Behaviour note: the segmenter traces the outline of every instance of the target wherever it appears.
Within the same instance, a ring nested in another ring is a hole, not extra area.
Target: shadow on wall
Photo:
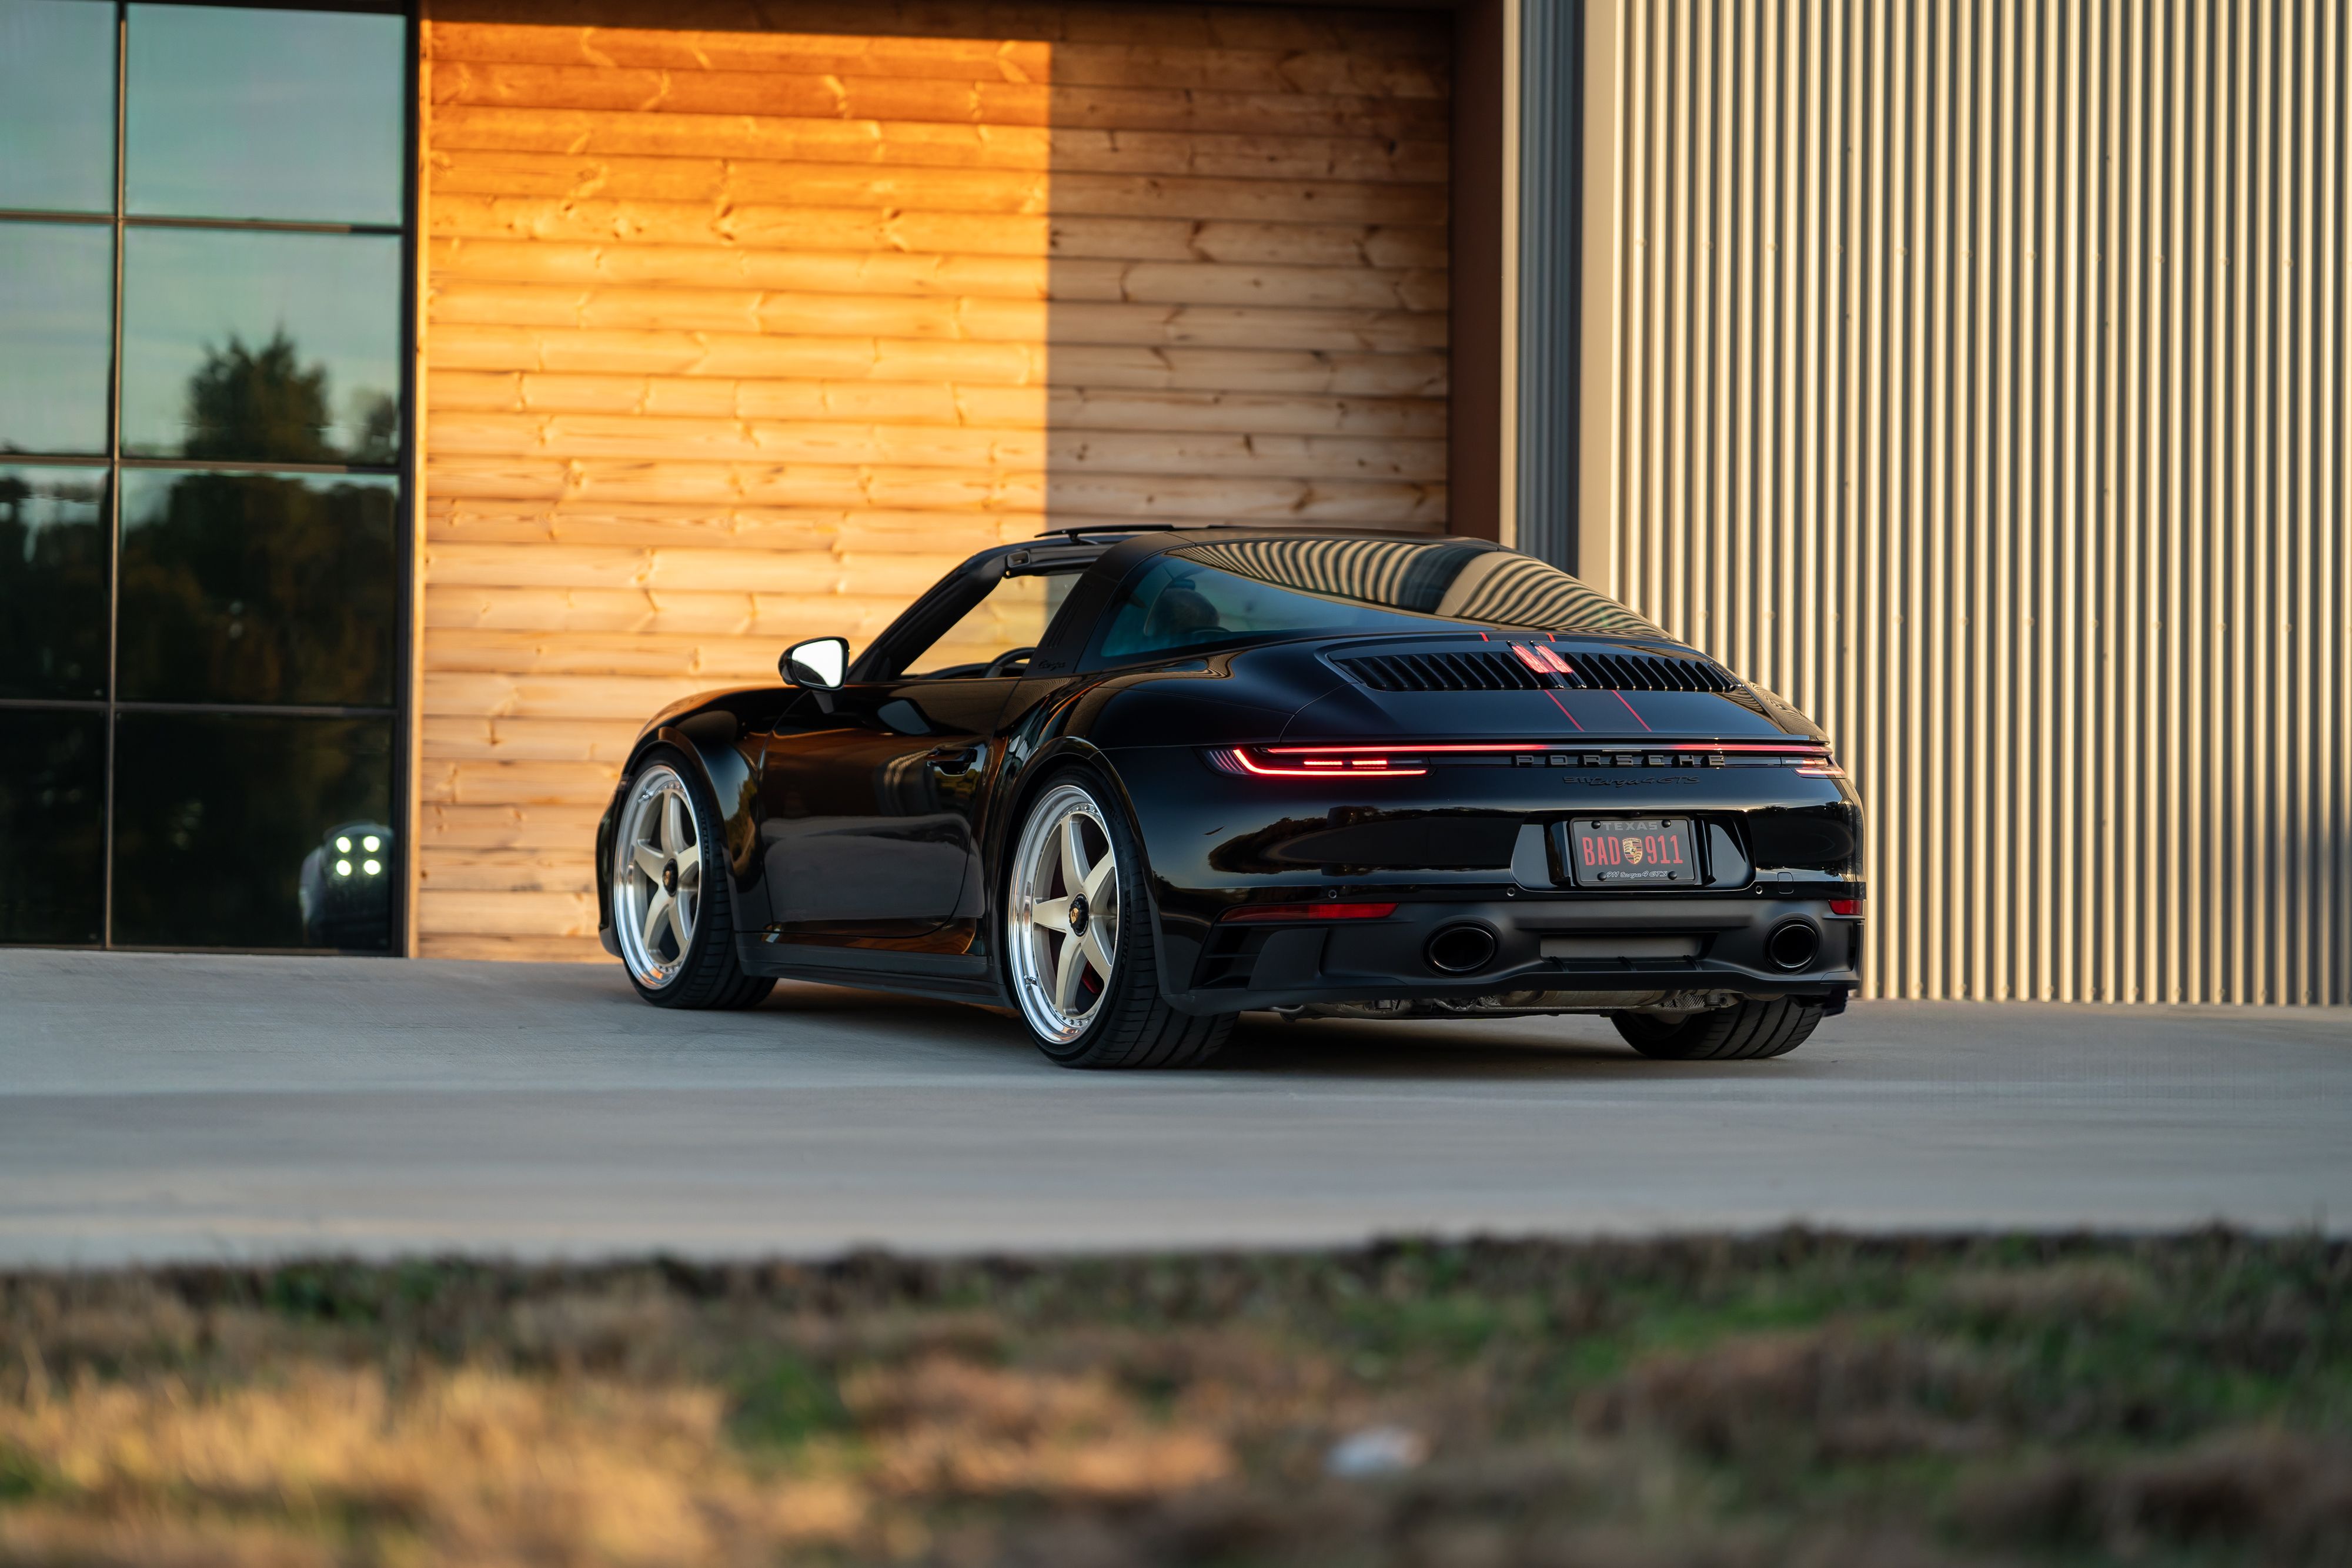
[[[917,531],[1020,538],[1038,527],[1139,521],[1309,520],[1437,530],[1445,525],[1449,27],[1444,13],[1198,5],[810,3],[778,13],[755,4],[593,0],[548,18],[522,0],[457,0],[436,8],[436,27],[472,31],[462,57],[436,58],[434,144],[466,162],[460,183],[436,166],[436,188],[474,193],[499,173],[475,154],[539,147],[529,115],[571,127],[576,207],[614,205],[614,240],[653,239],[669,216],[623,197],[657,195],[740,253],[789,252],[795,264],[740,269],[763,287],[754,329],[792,345],[743,371],[746,385],[782,380],[733,409],[799,426],[755,436],[748,450],[803,459],[793,505],[831,492],[819,467],[856,465],[846,499],[872,523]],[[752,49],[697,51],[696,32],[763,35]],[[688,269],[636,268],[641,282],[701,283]],[[519,197],[551,168],[506,172]],[[544,36],[512,47],[488,31]]]

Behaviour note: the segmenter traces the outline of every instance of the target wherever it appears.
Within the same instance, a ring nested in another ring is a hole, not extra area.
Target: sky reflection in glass
[[[0,452],[103,455],[107,445],[107,391],[110,365],[112,233],[104,226],[40,223],[0,223]]]
[[[126,211],[132,214],[398,225],[403,220],[405,23],[401,16],[134,4],[128,8]]]
[[[0,0],[0,209],[111,214],[114,201],[115,16],[112,7],[85,0]]]

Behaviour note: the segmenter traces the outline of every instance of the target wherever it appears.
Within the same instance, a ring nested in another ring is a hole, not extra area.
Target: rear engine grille
[[[1571,687],[1608,690],[1717,692],[1733,689],[1736,684],[1727,672],[1705,661],[1664,658],[1652,655],[1580,652],[1566,656],[1573,673],[1562,678]]]
[[[1350,676],[1370,688],[1383,691],[1537,690],[1547,685],[1544,679],[1506,653],[1471,652],[1375,655],[1339,659],[1334,661]]]
[[[1333,661],[1349,675],[1369,688],[1382,691],[1535,690],[1553,686],[1573,689],[1640,691],[1723,692],[1737,690],[1737,682],[1718,666],[1702,660],[1668,658],[1647,654],[1549,649],[1565,668],[1555,674],[1542,675],[1509,653],[1486,651],[1400,653],[1340,658]]]

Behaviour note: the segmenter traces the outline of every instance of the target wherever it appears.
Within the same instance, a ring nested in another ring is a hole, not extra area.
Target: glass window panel
[[[119,598],[118,689],[123,700],[390,706],[394,697],[396,591],[393,558],[397,484],[391,476],[299,476],[126,469],[122,476],[122,557]]]
[[[0,0],[0,208],[111,214],[114,204],[113,158],[116,25],[112,7],[85,0]]]
[[[393,463],[398,452],[400,245],[396,237],[132,228],[124,236],[123,449],[131,455],[247,461]]]
[[[110,370],[112,232],[107,225],[0,222],[0,452],[102,455],[107,450],[107,394]]]
[[[99,700],[106,695],[108,610],[106,469],[0,466],[0,697]]]
[[[118,718],[115,763],[114,941],[123,945],[244,948],[335,946],[382,952],[390,946],[390,889],[398,863],[389,838],[392,721],[130,711]],[[382,855],[330,855],[339,829],[347,836],[373,832],[385,841]],[[338,877],[331,860],[351,860],[352,873]]]
[[[141,214],[398,225],[403,221],[405,24],[401,16],[134,4],[129,7],[126,114],[126,211]]]
[[[100,942],[102,917],[105,719],[102,713],[0,708],[0,942],[80,944]]]
[[[998,657],[1017,649],[1035,647],[1044,641],[1045,631],[1084,568],[1073,565],[1066,571],[1005,577],[992,587],[986,596],[908,663],[908,674],[926,676],[943,674],[979,674]]]

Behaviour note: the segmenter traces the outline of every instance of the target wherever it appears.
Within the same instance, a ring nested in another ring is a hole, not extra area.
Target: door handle
[[[925,762],[933,770],[946,776],[960,776],[974,768],[985,759],[985,747],[956,747],[938,748],[926,755]]]

